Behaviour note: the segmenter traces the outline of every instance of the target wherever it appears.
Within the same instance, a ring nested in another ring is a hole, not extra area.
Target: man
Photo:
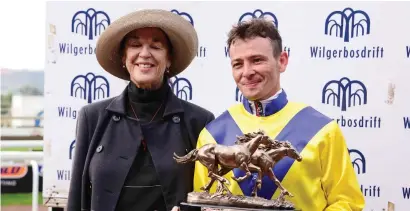
[[[283,186],[293,197],[287,195],[285,199],[291,201],[297,209],[306,210],[333,210],[362,210],[365,204],[364,197],[361,191],[348,153],[346,144],[341,130],[337,123],[309,106],[302,103],[289,102],[286,94],[280,84],[280,74],[285,71],[288,61],[288,54],[282,51],[282,42],[281,37],[272,22],[261,19],[254,19],[245,23],[241,23],[230,31],[227,42],[231,63],[233,77],[243,96],[243,103],[234,105],[205,127],[201,133],[198,140],[197,149],[208,143],[217,143],[227,145],[233,145],[237,135],[256,131],[260,129],[264,130],[271,138],[282,141],[288,140],[300,153],[303,159],[300,163],[286,156],[274,166],[274,173]],[[236,169],[223,176],[230,181],[229,189],[234,194],[250,196],[257,179],[255,175],[239,183],[233,181],[232,176],[238,177],[244,175],[243,171]],[[256,195],[269,199],[275,199],[279,197],[281,190],[269,177],[265,176],[262,181],[262,187]],[[194,183],[194,191],[200,191],[210,181],[207,169],[196,161]],[[214,193],[217,184],[216,181],[209,192]],[[300,84],[302,92],[304,85]]]

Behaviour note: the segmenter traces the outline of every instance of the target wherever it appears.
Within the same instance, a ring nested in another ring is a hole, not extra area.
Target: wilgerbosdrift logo
[[[70,143],[69,148],[69,153],[68,151],[69,156],[69,160],[72,160],[74,156],[74,153],[76,140],[74,140]]]
[[[271,20],[276,27],[278,28],[279,24],[278,25],[278,20],[275,14],[271,13],[273,12],[265,11],[265,12],[260,9],[256,9],[255,11],[251,12],[246,12],[240,16],[238,22],[244,22],[250,19],[257,18],[263,18],[269,20]]]
[[[194,21],[191,15],[186,12],[182,12],[181,10],[181,12],[176,9],[172,9],[171,12],[172,12],[179,15],[184,18],[188,21],[194,26]]]
[[[70,29],[71,33],[85,38],[90,41],[95,41],[107,27],[111,24],[111,20],[108,14],[104,11],[93,8],[90,8],[86,10],[81,10],[74,13],[71,19]],[[95,44],[92,43],[79,45],[75,43],[69,41],[67,42],[59,42],[59,50],[60,54],[74,56],[78,56],[95,55],[96,47],[95,49]]]
[[[410,117],[403,117],[404,128],[406,129],[410,129]]]
[[[371,34],[371,26],[376,23],[373,23],[369,14],[364,11],[359,9],[355,10],[349,7],[339,11],[334,11],[329,14],[324,21],[324,36],[328,36],[340,40],[340,44],[331,45],[319,45],[310,47],[310,54],[311,58],[328,59],[326,60],[337,59],[379,59],[384,57],[384,48],[381,46],[360,46],[360,42],[364,39],[368,39]],[[356,47],[347,44],[354,42]]]
[[[356,149],[348,149],[350,157],[351,158],[353,167],[358,175],[367,174],[368,172],[366,168],[367,168],[367,162],[365,157],[364,154],[360,151]],[[381,190],[380,186],[376,185],[365,185],[361,184],[361,190],[364,196],[369,197],[375,197],[377,198],[381,197]]]
[[[273,12],[269,11],[264,11],[261,9],[255,9],[257,10],[245,12],[241,15],[240,16],[238,20],[238,23],[247,21],[254,18],[263,18],[272,21],[273,24],[278,28],[279,28],[279,22],[277,17]],[[283,49],[283,51],[287,52],[287,53],[290,58],[290,47],[286,46],[284,46]],[[229,57],[229,51],[227,47],[224,48],[225,53],[225,57]]]
[[[403,198],[406,199],[410,199],[410,187],[402,187]]]
[[[105,77],[101,75],[97,75],[91,72],[87,72],[89,73],[82,75],[78,75],[73,78],[71,82],[70,89],[70,96],[79,99],[83,100],[89,104],[98,100],[107,99],[110,95],[110,85],[108,81]],[[58,113],[58,117],[62,118],[66,118],[76,120],[78,112],[78,108],[67,105],[60,105],[57,107]]]
[[[189,12],[181,11],[176,9],[172,9],[171,12],[172,12],[179,15],[185,19],[189,22],[191,23],[191,25],[195,27],[194,20],[194,19],[191,14],[187,13]],[[207,57],[207,48],[205,46],[199,45],[198,47],[198,51],[196,56],[200,58],[204,58]]]
[[[410,46],[406,46],[406,54],[407,58],[410,58]]]
[[[370,34],[370,28],[371,24],[369,15],[362,10],[354,10],[351,8],[346,8],[341,11],[334,11],[329,14],[326,19],[325,24],[325,34],[331,36],[337,37],[343,39],[344,42],[348,42],[352,39],[356,37],[363,36]]]
[[[94,39],[98,36],[109,26],[111,22],[110,18],[106,12],[102,11],[98,11],[93,8],[89,8],[89,9],[77,12],[73,15],[71,23],[71,32],[77,34],[85,36],[90,40]]]
[[[193,88],[191,82],[186,78],[174,76],[174,77],[169,80],[169,84],[172,90],[177,97],[183,100],[187,101],[192,100],[192,92]]]
[[[56,172],[57,180],[63,181],[67,181],[71,180],[71,170],[67,169],[57,169]],[[72,161],[74,157],[75,153],[75,148],[76,140],[73,140],[68,146],[68,159]]]
[[[330,105],[334,107],[340,108],[342,112],[347,112],[348,108],[350,109],[354,107],[360,108],[365,106],[368,102],[367,96],[368,89],[362,81],[354,80],[344,77],[338,80],[331,80],[325,83],[322,90],[322,103]],[[350,117],[348,118],[342,115],[342,116],[338,118],[333,118],[338,122],[340,126],[344,127],[363,128],[381,128],[381,118],[376,116],[372,116],[368,117],[363,116],[355,118]]]
[[[356,80],[351,80],[346,77],[344,77],[339,80],[332,80],[326,83],[323,88],[322,93],[322,103],[326,104],[330,104],[334,106],[340,107],[342,111],[346,111],[348,107],[359,106],[367,104],[367,89],[363,82]]]
[[[89,73],[82,75],[78,75],[74,77],[71,83],[70,96],[86,100],[89,104],[96,100],[108,98],[110,95],[110,86],[108,81],[105,77],[101,75],[97,75],[91,72],[87,72]]]
[[[366,173],[366,160],[363,154],[363,153],[356,149],[349,149],[349,154],[351,158],[353,167],[355,170],[357,174],[362,174]]]

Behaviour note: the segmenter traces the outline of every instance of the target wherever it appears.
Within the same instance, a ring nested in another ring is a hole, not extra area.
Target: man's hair
[[[238,39],[243,39],[241,40],[250,39],[257,37],[269,38],[271,42],[272,46],[273,52],[274,57],[279,57],[282,51],[282,39],[278,31],[273,22],[262,18],[254,18],[249,21],[239,23],[238,25],[233,27],[230,31],[228,35],[227,45],[228,47],[228,53],[231,45]]]

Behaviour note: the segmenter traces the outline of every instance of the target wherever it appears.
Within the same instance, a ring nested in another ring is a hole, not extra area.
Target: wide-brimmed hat
[[[179,15],[169,11],[158,9],[145,9],[130,13],[124,16],[123,16],[111,23],[98,39],[96,47],[96,54],[97,60],[104,70],[117,77],[125,80],[129,80],[129,74],[126,68],[124,68],[120,52],[119,52],[121,43],[125,35],[134,30],[139,28],[152,27],[157,27],[164,31],[168,37],[172,45],[171,60],[171,65],[169,68],[169,76],[172,77],[185,70],[196,56],[198,47],[198,36],[193,26],[190,22]]]

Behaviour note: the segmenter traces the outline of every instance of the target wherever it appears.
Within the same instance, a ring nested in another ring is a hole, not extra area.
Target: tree
[[[1,115],[7,115],[10,110],[12,102],[12,94],[11,92],[7,93],[9,94],[1,95]]]
[[[29,85],[26,85],[22,87],[19,90],[19,92],[23,95],[43,95],[43,94],[40,90],[35,87],[33,87]]]

